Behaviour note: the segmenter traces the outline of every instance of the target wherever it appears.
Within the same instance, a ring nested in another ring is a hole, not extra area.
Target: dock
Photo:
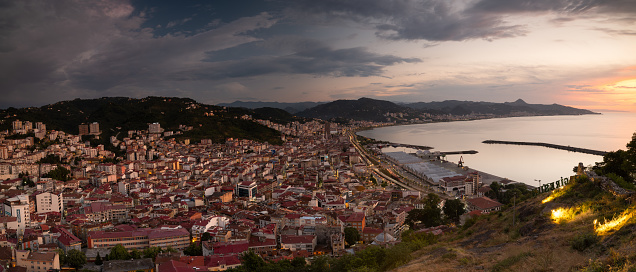
[[[527,142],[507,141],[489,140],[481,142],[487,144],[500,144],[515,145],[519,145],[540,146],[550,148],[564,150],[581,153],[603,156],[609,152],[576,147],[568,146],[539,142]]]

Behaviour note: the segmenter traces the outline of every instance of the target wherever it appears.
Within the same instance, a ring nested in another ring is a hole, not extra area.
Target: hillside
[[[235,101],[231,103],[221,103],[217,106],[239,107],[251,109],[264,108],[275,108],[284,110],[292,114],[314,107],[328,102],[298,102],[294,103],[274,102],[253,102]]]
[[[571,115],[594,114],[592,111],[555,104],[550,105],[536,104],[529,104],[519,98],[517,101],[513,102],[498,103],[449,100],[441,102],[421,102],[406,104],[404,106],[432,113],[443,114],[453,114],[458,115],[475,113],[476,114],[484,114],[507,115],[518,113],[527,113],[535,115]]]
[[[297,116],[315,118],[326,120],[336,120],[343,119],[348,120],[350,119],[358,121],[374,121],[383,122],[407,119],[410,117],[417,117],[418,111],[402,106],[398,105],[392,102],[367,98],[361,98],[357,100],[339,100],[317,106],[303,111],[296,114]]]
[[[591,179],[584,175],[579,176],[562,189],[542,194],[517,204],[516,209],[509,206],[502,211],[484,215],[468,221],[465,225],[452,233],[442,236],[438,243],[411,254],[412,261],[394,270],[399,272],[422,271],[565,271],[581,270],[586,271],[634,271],[636,267],[636,234],[635,205],[623,198],[602,189],[604,183],[599,178]]]
[[[190,126],[194,128],[174,137],[179,138],[188,138],[196,142],[205,138],[211,139],[215,142],[222,142],[229,137],[249,139],[274,143],[280,143],[280,136],[278,132],[261,125],[250,120],[242,120],[241,115],[254,115],[262,118],[284,123],[294,119],[291,115],[284,111],[275,109],[251,110],[240,108],[226,108],[217,106],[201,104],[191,99],[182,98],[149,97],[141,99],[118,97],[108,97],[96,99],[77,99],[70,101],[64,101],[45,106],[17,109],[11,108],[0,111],[3,121],[0,125],[1,130],[11,129],[11,121],[18,119],[23,121],[42,122],[46,124],[48,129],[59,130],[73,134],[78,134],[78,125],[83,123],[98,122],[102,133],[102,141],[107,141],[110,136],[118,135],[121,139],[127,130],[147,130],[149,123],[159,122],[166,131],[178,131],[180,125]]]

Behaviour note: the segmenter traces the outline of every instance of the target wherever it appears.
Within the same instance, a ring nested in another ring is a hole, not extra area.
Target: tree
[[[159,247],[147,247],[149,248],[145,248],[142,253],[144,258],[151,258],[154,260],[158,254],[162,252],[162,249]]]
[[[60,265],[63,265],[67,263],[67,256],[65,252],[61,249],[59,248],[55,250],[58,253],[59,257]]]
[[[130,255],[124,246],[120,244],[119,244],[112,248],[111,248],[108,259],[111,260],[128,260],[130,259]]]
[[[266,265],[265,261],[257,254],[254,251],[250,250],[241,255],[240,259],[241,259],[242,266],[248,271],[260,271],[260,269]]]
[[[203,254],[202,249],[202,245],[201,243],[193,242],[195,243],[191,243],[186,249],[184,249],[183,253],[190,256],[202,256]]]
[[[95,265],[102,265],[103,263],[103,261],[101,257],[99,252],[98,252],[96,257],[95,260]]]
[[[51,178],[57,180],[63,181],[67,181],[70,180],[70,171],[61,165],[59,163],[56,168],[50,171],[46,174],[43,176],[46,177]]]
[[[85,264],[86,264],[86,257],[84,253],[80,251],[75,249],[72,249],[68,251],[67,256],[67,261],[69,265],[70,266],[76,269],[76,270],[80,268]]]
[[[142,255],[142,254],[139,250],[135,249],[132,249],[129,253],[131,258],[134,259],[141,259]]]
[[[299,270],[304,269],[307,264],[307,263],[304,257],[301,257],[299,256],[292,259],[291,264],[294,268],[294,271],[298,271]]]
[[[463,202],[459,199],[453,199],[451,200],[447,200],[443,208],[443,211],[446,217],[456,222],[459,221],[459,217],[463,214],[465,213],[465,207]]]
[[[204,232],[206,233],[203,233],[201,237],[201,241],[207,241],[211,239],[212,237],[212,235],[208,232]]]
[[[329,257],[322,255],[318,257],[310,264],[309,269],[309,270],[313,272],[317,272],[328,271],[329,269]]]
[[[346,241],[348,245],[353,245],[359,241],[360,239],[360,235],[357,228],[351,227],[346,227],[344,230],[345,237],[345,241]]]
[[[625,150],[619,150],[612,152],[608,152],[603,158],[603,162],[597,163],[594,169],[600,174],[605,175],[613,173],[621,177],[632,184],[636,178],[636,132],[632,136],[632,140],[626,145],[627,149]]]
[[[164,250],[161,252],[170,253],[178,253],[179,251],[175,249],[170,246],[169,246]]]
[[[441,210],[439,207],[439,203],[441,200],[438,196],[432,193],[429,193],[426,198],[421,201],[424,205],[423,209],[414,209],[409,212],[406,219],[406,223],[413,229],[415,225],[418,221],[423,224],[427,227],[439,226],[442,222]]]

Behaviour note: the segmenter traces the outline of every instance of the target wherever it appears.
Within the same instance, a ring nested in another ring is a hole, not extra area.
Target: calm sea
[[[359,132],[361,136],[397,143],[430,146],[439,151],[477,150],[479,154],[469,155],[462,155],[466,166],[474,169],[535,186],[539,184],[538,179],[543,183],[556,181],[563,177],[568,177],[575,173],[571,170],[581,162],[587,166],[603,160],[601,156],[591,155],[535,146],[526,146],[485,144],[481,141],[491,140],[541,142],[606,151],[623,150],[636,130],[636,113],[623,113],[612,112],[599,115],[563,116],[522,117],[409,125],[385,127]],[[456,163],[461,159],[459,155],[447,156],[448,160]],[[388,148],[392,151],[415,152],[407,148]]]

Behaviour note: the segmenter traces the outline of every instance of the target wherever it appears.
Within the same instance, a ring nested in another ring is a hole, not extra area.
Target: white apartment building
[[[26,227],[30,224],[29,199],[27,195],[20,195],[12,198],[6,199],[2,206],[3,210],[5,216],[12,216],[17,218],[17,223],[18,227],[17,231],[18,235],[22,235]]]
[[[36,195],[36,213],[58,212],[62,213],[64,209],[64,203],[62,193],[44,192]]]

